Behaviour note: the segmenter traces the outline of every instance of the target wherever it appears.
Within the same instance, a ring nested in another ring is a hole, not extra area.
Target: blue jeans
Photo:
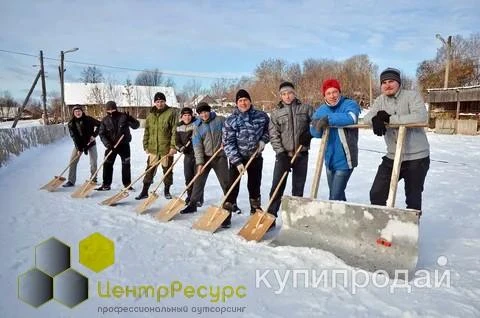
[[[327,167],[326,171],[327,175],[327,179],[330,192],[329,193],[329,200],[346,201],[345,190],[349,179],[354,169],[346,170],[329,170]]]

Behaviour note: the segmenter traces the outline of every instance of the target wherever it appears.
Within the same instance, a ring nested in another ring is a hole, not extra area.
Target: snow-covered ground
[[[418,268],[433,278],[437,272],[450,274],[450,284],[428,287],[410,282],[409,288],[398,288],[390,283],[382,288],[371,284],[363,288],[353,285],[352,281],[334,284],[332,271],[344,271],[349,279],[359,273],[328,252],[308,248],[270,247],[267,242],[247,243],[236,234],[247,219],[247,214],[233,215],[233,228],[212,234],[191,230],[191,226],[201,213],[178,217],[166,224],[157,223],[149,214],[137,216],[133,210],[138,202],[131,196],[115,207],[102,206],[97,203],[121,189],[120,160],[115,164],[113,191],[93,194],[87,199],[72,199],[69,194],[74,190],[62,188],[53,193],[37,190],[66,166],[72,145],[69,137],[50,145],[28,150],[0,169],[0,196],[2,220],[0,224],[1,259],[0,276],[2,291],[0,302],[0,317],[80,317],[103,316],[98,308],[145,307],[152,309],[157,306],[188,306],[189,313],[105,313],[109,316],[195,316],[192,307],[238,307],[246,306],[243,313],[222,313],[229,317],[480,317],[480,184],[479,179],[480,137],[428,134],[432,160],[425,187],[420,233]],[[35,266],[34,246],[53,236],[72,246],[72,267],[89,278],[90,299],[72,309],[51,300],[36,310],[17,299],[17,276]],[[175,280],[193,286],[245,286],[245,297],[212,303],[210,296],[203,299],[199,297],[186,298],[182,295],[158,301],[154,298],[101,298],[97,289],[99,282],[104,291],[106,281],[119,286],[168,285]],[[370,130],[361,130],[359,166],[354,172],[347,188],[347,199],[353,202],[368,203],[368,192],[385,147],[383,139],[374,136]],[[78,242],[94,232],[99,232],[115,241],[115,264],[97,274],[78,263]],[[145,168],[146,156],[142,149],[143,130],[133,131],[132,152],[132,178],[138,176]],[[328,275],[318,284],[305,285],[301,274],[296,284],[290,275],[281,294],[273,272],[286,274],[289,270],[305,270],[310,280],[315,273]],[[266,205],[271,184],[274,156],[273,150],[268,145],[264,153],[262,201]],[[221,201],[218,182],[212,172],[205,190],[205,207]],[[309,193],[319,141],[314,140],[310,154],[309,173],[305,194]],[[182,160],[175,169],[173,193],[180,193],[184,188]],[[83,156],[78,168],[78,185],[88,177],[88,160]],[[239,200],[240,207],[246,212],[249,208],[246,183],[243,179]],[[322,175],[319,198],[327,198],[327,180]],[[400,182],[396,206],[404,207],[403,182]],[[267,273],[271,288],[260,279],[256,288],[256,274]],[[153,212],[165,205],[166,200],[160,197],[149,211]],[[202,313],[205,317],[220,316],[220,313]],[[360,286],[366,278],[358,274]],[[136,184],[136,194],[142,185]],[[291,192],[289,184],[285,193]]]
[[[19,120],[17,123],[16,127],[25,127],[38,126],[42,125],[42,124],[41,120],[37,119],[31,119],[27,120]],[[9,128],[11,128],[13,124],[14,121],[6,121],[4,122],[0,122],[0,129]]]

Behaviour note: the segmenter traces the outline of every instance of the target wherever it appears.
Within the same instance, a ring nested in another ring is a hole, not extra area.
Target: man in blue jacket
[[[360,110],[360,108],[354,100],[346,98],[341,95],[340,83],[335,79],[326,79],[322,85],[322,92],[325,98],[325,103],[320,106],[314,113],[310,131],[313,137],[322,138],[324,128],[331,126],[325,154],[325,164],[328,184],[329,186],[329,200],[335,200],[346,201],[345,190],[349,179],[354,169],[358,164],[358,128],[341,128],[341,127],[357,123]]]
[[[264,111],[257,110],[253,107],[249,93],[245,90],[241,89],[236,93],[236,102],[237,108],[232,115],[227,118],[224,125],[222,139],[225,153],[230,163],[229,174],[230,185],[232,185],[237,177],[246,170],[248,174],[248,189],[250,202],[260,202],[260,191],[263,163],[263,158],[261,154],[265,146],[269,141],[269,135],[268,131],[269,123],[269,117]],[[239,190],[239,184],[237,184],[227,198],[223,208],[230,212],[228,217],[221,226],[223,227],[230,227],[232,210],[238,196]],[[260,150],[247,169],[245,167],[247,162],[257,149]],[[258,207],[251,207],[252,209]]]

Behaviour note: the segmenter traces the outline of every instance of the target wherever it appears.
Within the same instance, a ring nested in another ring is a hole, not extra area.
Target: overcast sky
[[[289,62],[302,62],[308,58],[324,58],[342,60],[357,54],[366,54],[382,69],[392,65],[413,77],[419,62],[434,57],[441,42],[434,37],[437,32],[444,36],[459,34],[465,37],[480,30],[480,0],[444,0],[428,2],[399,0],[391,1],[348,1],[344,0],[328,1],[186,1],[122,0],[90,1],[53,0],[37,1],[2,1],[0,16],[0,49],[36,55],[42,49],[46,58],[59,59],[60,51],[78,47],[78,51],[66,55],[66,81],[78,81],[84,65],[72,63],[81,62],[117,66],[135,69],[156,68],[168,73],[231,78],[251,74],[257,65],[266,58],[282,58]],[[14,54],[0,51],[0,94],[7,89],[16,99],[24,98],[38,70],[32,64],[38,64],[38,58]],[[48,93],[59,92],[58,75],[58,60],[45,60],[48,75],[47,88]],[[132,81],[139,72],[102,68],[104,76],[123,84],[128,76]],[[191,78],[174,76],[178,90]],[[211,80],[199,78],[207,88]],[[37,88],[34,96],[40,96]]]

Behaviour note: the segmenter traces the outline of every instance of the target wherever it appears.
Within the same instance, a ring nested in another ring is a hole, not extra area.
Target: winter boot
[[[272,230],[276,227],[276,220],[274,220],[274,221],[271,225],[267,231],[268,232]]]
[[[109,191],[111,189],[110,185],[101,184],[103,185],[99,186],[101,187],[95,188],[95,190],[100,191]]]
[[[228,211],[229,213],[228,217],[225,220],[221,225],[222,228],[230,228],[231,226],[231,219],[233,208],[233,204],[229,202],[225,202],[222,208]]]
[[[140,200],[144,199],[148,197],[148,192],[150,185],[151,184],[144,183],[143,186],[141,193],[136,197],[135,198],[136,200]]]
[[[180,214],[188,214],[192,213],[197,212],[197,209],[196,204],[192,204],[194,205],[186,205],[186,207],[180,211]]]
[[[67,183],[63,184],[62,188],[63,187],[73,187],[74,185],[75,184],[69,181]]]
[[[172,185],[165,185],[164,190],[164,197],[169,200],[173,198],[172,197],[169,190],[170,190],[170,186]]]
[[[250,203],[251,211],[250,209],[250,214],[252,215],[258,210],[262,210],[261,207],[261,197],[257,198],[251,198],[249,199]]]
[[[237,214],[241,214],[242,212],[242,210],[238,207],[236,203],[235,202],[232,206],[231,212]]]

